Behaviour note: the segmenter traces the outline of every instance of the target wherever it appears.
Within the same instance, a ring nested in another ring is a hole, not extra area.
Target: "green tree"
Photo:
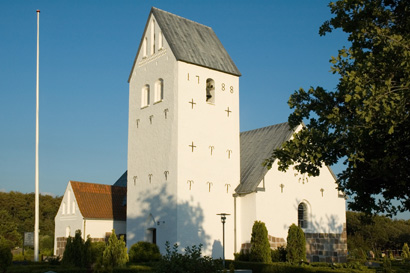
[[[17,225],[13,220],[11,214],[10,216],[9,212],[4,209],[3,209],[1,210],[0,211],[0,236],[3,236],[4,239],[8,240],[12,247],[15,247],[21,245],[22,239],[22,237],[17,230],[18,230]]]
[[[410,252],[409,247],[407,243],[404,243],[402,250],[402,255],[403,259],[409,259],[410,257]]]
[[[12,255],[9,242],[7,240],[0,236],[0,271],[2,272],[6,272],[8,266],[10,266],[12,262]]]
[[[70,237],[67,238],[67,243],[64,252],[62,262],[65,265],[80,267],[89,267],[91,263],[91,242],[89,237],[85,242],[82,238],[80,230],[77,230],[75,234],[74,238]]]
[[[286,258],[288,262],[293,263],[298,263],[302,261],[306,261],[306,242],[304,233],[302,229],[294,224],[293,224],[289,227],[288,232],[287,240],[286,253]]]
[[[268,232],[264,222],[259,221],[255,221],[252,228],[251,241],[250,257],[250,261],[269,263],[271,262],[271,251],[269,242],[268,237]]]
[[[128,257],[127,250],[124,240],[123,236],[121,236],[119,240],[115,234],[115,230],[113,229],[108,241],[108,244],[103,253],[103,265],[107,268],[121,267],[125,265],[128,261]]]
[[[306,126],[294,135],[293,139],[285,143],[282,149],[275,150],[266,163],[269,168],[275,159],[279,159],[279,170],[286,171],[292,164],[300,172],[315,176],[319,175],[319,169],[325,164],[330,166],[344,159],[346,168],[338,177],[339,188],[354,198],[349,205],[351,209],[368,213],[377,212],[385,212],[390,214],[410,209],[410,156],[410,28],[410,10],[408,0],[341,0],[328,4],[334,17],[322,25],[319,31],[321,36],[335,29],[340,29],[347,33],[351,47],[340,49],[337,56],[331,59],[333,73],[341,75],[335,91],[327,91],[320,87],[299,90],[292,94],[288,103],[294,111],[289,117],[289,125],[294,128],[306,120]],[[399,201],[399,205],[392,203],[393,199]]]

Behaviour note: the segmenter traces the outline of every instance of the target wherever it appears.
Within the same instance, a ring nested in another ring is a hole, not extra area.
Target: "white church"
[[[251,231],[254,221],[262,221],[266,224],[272,249],[285,244],[289,226],[294,223],[302,227],[306,237],[307,257],[309,261],[345,262],[347,255],[345,196],[337,188],[335,176],[327,166],[323,166],[319,177],[308,177],[290,169],[287,173],[277,171],[277,161],[269,171],[262,164],[275,148],[281,147],[282,143],[292,138],[294,131],[285,123],[240,133],[239,110],[239,78],[241,74],[213,30],[209,27],[156,8],[152,8],[129,76],[128,170],[113,186],[70,181],[55,219],[55,254],[62,255],[65,239],[79,229],[85,238],[89,235],[94,240],[104,240],[114,227],[117,234],[126,234],[127,248],[139,241],[155,242],[164,253],[166,241],[179,244],[181,250],[187,246],[203,244],[203,254],[217,258],[221,257],[224,244],[226,259],[233,259],[233,254],[250,248]],[[225,224],[225,240],[223,243],[223,226],[220,213],[227,214]]]

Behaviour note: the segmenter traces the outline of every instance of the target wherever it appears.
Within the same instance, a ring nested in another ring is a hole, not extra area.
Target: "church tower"
[[[233,259],[234,245],[234,206],[233,193],[240,180],[239,109],[239,78],[241,74],[211,28],[164,11],[152,7],[129,78],[128,178],[127,193],[127,247],[139,241],[155,242],[164,253],[166,240],[172,245],[177,242],[182,250],[187,246],[203,244],[203,254],[215,257],[222,257],[223,234],[220,213],[228,213],[225,226],[225,256]]]

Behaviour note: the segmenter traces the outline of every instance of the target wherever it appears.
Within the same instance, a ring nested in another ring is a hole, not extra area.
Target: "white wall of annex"
[[[88,235],[92,238],[105,238],[107,232],[111,233],[113,228],[115,231],[116,235],[123,234],[127,233],[126,232],[126,221],[115,221],[108,219],[84,219],[85,223],[86,224],[82,226],[85,226],[85,231],[84,228],[82,230],[83,234],[86,234],[85,239]]]

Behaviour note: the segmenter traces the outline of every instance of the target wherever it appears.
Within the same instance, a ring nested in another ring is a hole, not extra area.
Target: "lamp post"
[[[223,227],[223,266],[225,269],[225,228],[224,228],[226,220],[226,216],[230,215],[231,214],[223,213],[218,213],[220,214],[216,214],[221,216],[221,220]]]

